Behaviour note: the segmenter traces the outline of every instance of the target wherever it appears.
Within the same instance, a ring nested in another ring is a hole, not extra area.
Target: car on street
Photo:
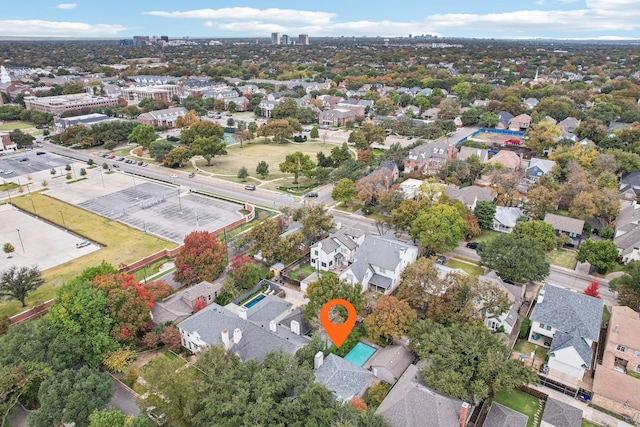
[[[144,167],[148,166],[148,163],[144,162],[142,162],[141,166]]]
[[[124,157],[118,157],[117,156],[116,161],[123,161],[124,159]]]
[[[191,172],[192,173],[189,173],[188,177],[191,178],[195,177],[195,173]]]
[[[83,242],[76,243],[76,248],[80,248],[85,247],[90,245],[90,242],[88,241],[81,241]]]
[[[114,168],[119,168],[119,165],[114,163],[112,166]]]
[[[43,151],[38,151],[37,150],[36,155],[44,155],[47,153]]]
[[[11,170],[6,170],[8,171],[4,171],[3,174],[5,175],[9,175],[13,173],[13,171]]]
[[[318,193],[316,192],[310,192],[305,195],[305,196],[309,198],[316,198],[318,197]]]
[[[479,242],[468,242],[466,245],[466,247],[471,249],[476,250],[478,246]]]
[[[179,177],[175,174],[171,174],[170,177],[173,179],[175,179]]]
[[[140,166],[142,166],[144,162],[143,161],[139,161],[137,164]]]
[[[441,255],[437,257],[436,262],[438,264],[444,265],[446,262],[446,257],[443,255]]]
[[[253,191],[257,188],[253,185],[246,185],[244,188],[246,190]]]

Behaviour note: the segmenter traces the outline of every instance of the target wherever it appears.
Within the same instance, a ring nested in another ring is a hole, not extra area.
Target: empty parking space
[[[0,157],[0,168],[3,172],[0,173],[0,178],[8,181],[13,180],[22,175],[28,175],[43,171],[47,171],[54,167],[58,174],[62,174],[62,168],[66,165],[74,162],[63,157],[37,149],[16,153]],[[37,152],[46,152],[42,155],[38,155]]]

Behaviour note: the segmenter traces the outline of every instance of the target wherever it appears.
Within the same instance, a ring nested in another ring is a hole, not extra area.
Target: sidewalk
[[[564,394],[543,386],[537,385],[531,385],[530,387],[546,394],[555,399],[582,410],[583,412],[583,418],[599,425],[623,427],[634,427],[634,425],[627,423],[605,413],[599,411],[589,406],[585,403]]]

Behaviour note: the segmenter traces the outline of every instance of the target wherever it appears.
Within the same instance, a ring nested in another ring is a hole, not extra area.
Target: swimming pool
[[[366,362],[376,351],[376,349],[368,345],[361,342],[358,342],[354,348],[343,358],[349,361],[354,364],[359,366],[363,366]]]
[[[245,304],[243,305],[247,308],[250,308],[266,297],[264,294],[260,294]]]

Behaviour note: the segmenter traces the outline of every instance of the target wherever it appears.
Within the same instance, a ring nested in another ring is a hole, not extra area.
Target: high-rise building
[[[304,45],[308,45],[309,43],[309,35],[307,34],[300,34],[298,37],[298,43]]]
[[[287,34],[283,34],[281,39],[281,43],[285,45],[289,45],[290,43],[290,39],[288,35]]]
[[[271,34],[271,44],[274,45],[279,45],[280,43],[280,33],[276,32],[275,32]]]

